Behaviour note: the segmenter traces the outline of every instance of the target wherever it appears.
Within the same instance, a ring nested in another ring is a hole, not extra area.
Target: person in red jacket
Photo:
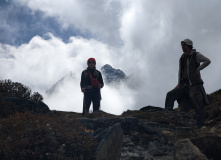
[[[101,94],[100,89],[103,88],[104,85],[102,76],[101,72],[96,69],[96,60],[93,58],[89,58],[87,62],[87,66],[88,65],[87,69],[82,72],[81,76],[81,80],[80,84],[81,90],[84,94],[83,111],[83,117],[84,115],[84,114],[89,112],[89,109],[92,101],[93,104],[93,111],[98,111],[100,108]]]

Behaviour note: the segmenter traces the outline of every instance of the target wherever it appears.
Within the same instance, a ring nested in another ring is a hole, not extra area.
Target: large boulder
[[[106,134],[101,141],[98,146],[96,153],[96,160],[119,160],[121,155],[122,141],[123,135],[123,131],[120,124],[118,123],[108,129],[106,132]]]

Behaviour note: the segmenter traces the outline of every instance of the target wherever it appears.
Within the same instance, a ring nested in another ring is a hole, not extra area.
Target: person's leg
[[[180,111],[181,112],[186,112],[186,113],[190,111],[192,109],[194,109],[194,106],[190,97],[189,96],[188,92],[186,95],[177,100],[179,105]]]
[[[165,109],[169,110],[173,110],[174,104],[175,101],[179,99],[185,95],[186,95],[185,88],[181,88],[177,89],[174,89],[168,92],[166,96],[165,105]]]
[[[85,94],[84,95],[84,104],[83,104],[85,108],[85,113],[88,113],[89,111],[90,106],[91,104],[92,98],[91,94],[87,94],[89,93]]]
[[[101,98],[100,93],[95,93],[93,96],[92,102],[93,100],[93,111],[98,111],[100,108],[100,102]]]
[[[196,114],[196,121],[198,126],[200,127],[204,125],[205,116],[204,111],[204,105],[203,96],[201,90],[202,85],[201,87],[201,85],[197,85],[195,86],[191,86],[189,90],[189,94],[194,105]]]

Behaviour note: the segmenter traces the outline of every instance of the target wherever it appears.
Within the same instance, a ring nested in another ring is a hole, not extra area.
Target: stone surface
[[[139,110],[132,110],[125,111],[122,115],[118,116],[109,114],[102,111],[91,113],[82,118],[80,113],[54,111],[50,111],[46,114],[36,114],[32,112],[12,114],[8,117],[0,119],[0,124],[1,142],[4,142],[4,146],[0,144],[0,159],[15,159],[18,154],[23,158],[27,156],[33,157],[34,156],[43,159],[96,159],[96,152],[102,158],[114,158],[109,155],[109,152],[114,151],[118,157],[113,159],[119,159],[119,154],[121,160],[168,160],[199,159],[220,160],[221,154],[221,90],[210,94],[210,104],[205,107],[205,127],[201,128],[197,128],[194,118],[194,109],[187,113],[181,112],[176,109],[173,111],[167,111],[160,107],[148,106],[144,107]]]
[[[177,141],[175,145],[176,149],[175,158],[175,160],[208,160],[204,154],[194,145],[193,144],[189,139],[182,139],[184,140]]]
[[[217,135],[211,134],[208,132],[205,134],[204,132],[204,135],[202,134],[197,137],[193,138],[191,138],[191,142],[197,147],[206,155],[208,159],[219,160],[221,156],[221,137]]]
[[[118,69],[114,69],[113,67],[108,64],[104,65],[101,69],[101,70],[105,83],[109,85],[109,84],[114,83],[118,83],[126,80],[126,78],[127,78],[125,74],[122,70]]]
[[[121,155],[122,141],[123,135],[123,131],[120,124],[118,123],[112,127],[107,130],[106,133],[101,141],[98,146],[96,153],[96,160],[119,160]]]
[[[100,143],[107,131],[107,128],[116,124],[120,124],[124,132],[122,141],[121,160],[134,160],[132,159],[141,160],[162,160],[187,159],[207,159],[207,157],[214,160],[219,160],[221,149],[221,143],[219,135],[221,132],[221,119],[219,116],[221,111],[216,108],[220,106],[214,106],[213,101],[211,105],[206,107],[206,121],[204,129],[197,128],[194,118],[194,112],[185,113],[176,110],[172,111],[167,111],[160,107],[148,106],[142,108],[136,111],[132,111],[128,110],[118,117],[114,117],[103,112],[95,114],[91,114],[89,118],[82,118],[78,119],[82,125],[93,130],[93,135]],[[111,117],[113,118],[106,118]]]

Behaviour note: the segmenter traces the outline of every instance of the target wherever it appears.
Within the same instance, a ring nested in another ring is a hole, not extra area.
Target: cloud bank
[[[86,60],[90,57],[95,57],[97,61],[97,68],[99,69],[105,64],[109,64],[124,71],[128,75],[132,77],[130,83],[134,90],[122,85],[119,90],[114,89],[107,86],[102,90],[102,108],[110,113],[119,114],[128,109],[138,109],[147,105],[153,105],[163,107],[166,93],[177,85],[178,64],[178,60],[182,52],[180,45],[180,41],[186,38],[190,38],[193,42],[194,48],[210,59],[212,63],[202,71],[202,77],[205,83],[206,92],[210,93],[221,88],[219,81],[221,75],[219,72],[220,65],[219,58],[221,35],[221,22],[217,20],[221,15],[219,9],[221,5],[221,1],[215,0],[210,2],[203,0],[199,2],[195,1],[180,1],[170,0],[166,2],[162,0],[158,1],[144,0],[135,1],[129,0],[124,0],[120,1],[114,0],[103,1],[97,0],[93,1],[67,0],[65,2],[57,1],[17,0],[19,1],[12,1],[8,8],[0,11],[2,16],[0,18],[1,23],[0,28],[1,37],[0,42],[0,65],[1,69],[0,74],[0,79],[10,79],[21,82],[42,94],[60,79],[70,72],[76,73],[76,81],[72,84],[67,84],[61,92],[53,99],[49,99],[45,98],[45,102],[49,105],[51,109],[76,111],[80,112],[82,104],[83,95],[80,92],[79,84],[81,71],[86,68]],[[32,20],[35,15],[36,19],[31,21],[32,25],[27,25],[29,21],[22,21],[25,27],[24,32],[21,28],[20,20],[16,20],[16,25],[12,25],[10,18],[11,8],[16,7],[26,9],[25,16],[29,15]],[[13,43],[8,43],[10,40],[18,42],[21,38],[21,45],[13,45]],[[39,22],[37,30],[32,29],[36,22]],[[48,19],[53,19],[53,23],[45,23]],[[25,33],[23,38],[19,33],[22,31]],[[28,40],[27,35],[32,35]]]

